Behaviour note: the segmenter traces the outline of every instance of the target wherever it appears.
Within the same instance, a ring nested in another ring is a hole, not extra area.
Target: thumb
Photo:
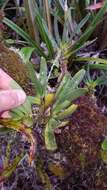
[[[26,95],[24,91],[20,90],[2,90],[0,93],[0,112],[4,112],[5,111],[10,110],[24,103],[25,99],[26,99]]]

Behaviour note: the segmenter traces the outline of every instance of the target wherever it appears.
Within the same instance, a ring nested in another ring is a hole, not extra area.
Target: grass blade
[[[43,95],[47,94],[46,93],[46,89],[48,80],[47,73],[47,64],[45,58],[42,57],[41,59],[40,70],[40,75],[39,80],[42,86],[43,90]]]
[[[100,10],[96,15],[94,19],[88,28],[74,45],[73,48],[71,48],[68,54],[70,55],[68,56],[70,56],[78,51],[84,44],[88,39],[96,27],[101,21],[101,19],[102,19],[105,12],[107,8],[107,0],[105,0],[105,2],[103,6]]]
[[[43,22],[44,22],[40,15],[38,15],[40,14],[36,15],[35,20],[38,27],[38,29],[40,33],[42,40],[46,43],[47,49],[48,47],[49,56],[53,57],[53,53],[54,53],[52,42],[50,38],[48,37],[50,36],[49,31],[47,33],[46,27],[45,27]]]
[[[6,17],[3,19],[3,23],[4,23],[12,29],[19,35],[29,43],[29,45],[33,46],[34,48],[35,46],[35,49],[40,56],[46,57],[45,53],[43,51],[33,39],[24,31],[18,26],[13,22],[7,18]]]

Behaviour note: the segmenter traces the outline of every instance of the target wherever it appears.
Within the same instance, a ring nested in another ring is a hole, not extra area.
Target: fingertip
[[[11,118],[11,114],[10,116],[9,111],[6,111],[2,113],[0,117],[3,118]]]
[[[25,99],[26,99],[26,95],[24,91],[22,90],[16,90],[17,95],[18,99],[18,103],[19,105],[24,103]]]
[[[11,87],[10,88],[10,83],[12,79],[7,73],[0,68],[0,88],[6,90],[6,89],[10,89]]]
[[[26,98],[26,95],[24,91],[22,90],[2,90],[0,93],[0,112],[7,111],[17,107],[22,104],[23,104]]]

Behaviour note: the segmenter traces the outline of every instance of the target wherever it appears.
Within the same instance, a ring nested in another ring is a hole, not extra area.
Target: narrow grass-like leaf
[[[42,21],[45,31],[48,36],[48,37],[51,42],[53,48],[57,48],[58,47],[56,42],[52,34],[52,33],[49,32],[46,22],[42,19]]]
[[[74,45],[72,49],[72,46],[68,54],[70,55],[68,56],[70,56],[79,50],[88,39],[96,27],[101,21],[101,19],[102,19],[105,12],[107,8],[107,0],[105,0],[105,2],[103,6],[96,15],[94,19],[91,23],[90,25],[79,39]]]
[[[24,155],[19,155],[21,156],[16,156],[16,157],[11,164],[10,164],[5,168],[0,171],[0,182],[2,182],[7,179],[7,178],[11,176],[11,175],[15,170],[17,166],[21,160],[23,156]]]
[[[38,27],[38,29],[40,33],[42,40],[45,42],[48,49],[49,54],[52,58],[53,57],[53,53],[54,53],[52,42],[50,38],[49,37],[49,31],[47,34],[46,28],[44,26],[43,22],[44,22],[40,15],[39,14],[35,16],[35,20]]]
[[[62,0],[58,0],[58,1],[60,4],[63,10],[65,9],[64,6],[64,1]]]
[[[96,86],[100,85],[104,85],[107,84],[107,75],[103,76],[101,76],[97,78],[94,82],[96,85]]]
[[[100,58],[88,57],[79,57],[81,58],[76,58],[75,61],[81,61],[85,62],[83,61],[88,62],[95,62],[105,64],[107,64],[107,60],[105,59]]]
[[[31,164],[31,162],[34,158],[36,146],[36,139],[33,137],[31,128],[26,126],[20,121],[18,121],[10,119],[2,119],[1,117],[0,121],[0,125],[5,126],[7,128],[15,130],[16,132],[20,132],[20,133],[25,135],[30,143],[32,145],[30,145],[29,160],[29,164]]]
[[[6,17],[3,19],[3,23],[4,23],[12,29],[19,35],[29,43],[29,45],[33,46],[37,52],[40,56],[47,57],[43,51],[33,39],[24,31],[18,26],[13,22],[7,18]]]
[[[55,10],[51,10],[51,14],[55,17],[57,18],[58,22],[62,24],[63,26],[64,22],[64,11],[59,2],[59,0],[56,0],[55,3]]]
[[[107,65],[103,64],[91,64],[89,65],[90,69],[96,69],[103,70],[107,70]]]
[[[88,13],[80,22],[77,26],[76,29],[77,34],[80,34],[81,29],[86,23],[89,19],[90,17],[90,13]]]
[[[46,93],[46,89],[48,80],[46,79],[48,79],[47,74],[47,64],[45,58],[41,57],[40,71],[40,75],[39,80],[42,86],[43,90],[43,95],[47,94]]]
[[[37,28],[35,21],[35,10],[37,10],[37,5],[35,0],[30,1],[28,0],[24,0],[25,14],[26,14],[27,22],[29,33],[33,40],[36,40],[39,44],[39,36]]]
[[[58,28],[58,21],[56,17],[54,15],[54,28],[55,38],[57,42],[58,45],[60,46],[61,41]]]

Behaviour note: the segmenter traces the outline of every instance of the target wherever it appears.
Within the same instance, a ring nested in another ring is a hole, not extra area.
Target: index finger
[[[14,80],[5,72],[1,69],[0,70],[0,89],[6,90],[11,89],[12,89],[10,83],[11,85],[11,81]]]

